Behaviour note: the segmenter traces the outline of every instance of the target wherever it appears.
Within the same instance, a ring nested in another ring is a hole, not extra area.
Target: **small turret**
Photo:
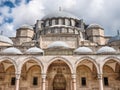
[[[28,25],[25,25],[21,26],[18,30],[17,28],[17,32],[16,36],[18,39],[17,43],[18,41],[18,44],[22,45],[20,44],[31,41],[33,37],[34,31],[33,32],[33,27]]]
[[[100,45],[104,45],[105,43],[104,34],[104,30],[100,25],[96,24],[91,24],[87,27],[86,32],[88,41],[89,40]]]

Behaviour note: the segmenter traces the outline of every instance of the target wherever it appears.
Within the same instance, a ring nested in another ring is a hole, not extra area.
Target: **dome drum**
[[[60,25],[64,25],[65,20],[64,22],[63,20],[65,19],[58,19],[59,26]]]
[[[79,28],[69,27],[71,26],[59,25],[53,25],[55,26],[47,27],[42,31],[41,30],[41,34],[45,35],[44,34],[46,35],[47,34],[79,34],[79,30],[81,30]]]
[[[62,18],[51,18],[53,19],[48,19],[44,21],[45,23],[45,27],[56,25],[60,25],[73,26],[73,27],[76,26],[76,22],[77,24],[76,20],[72,19]]]

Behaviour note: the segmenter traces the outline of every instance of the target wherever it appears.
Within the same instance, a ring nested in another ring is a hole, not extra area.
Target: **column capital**
[[[76,78],[76,73],[72,73],[72,78]]]
[[[42,73],[42,78],[46,78],[47,74],[46,76],[46,73]]]
[[[103,74],[102,76],[102,74],[97,74],[98,79],[102,79]]]
[[[16,74],[16,79],[19,80],[21,75],[22,74],[16,73],[15,76]]]

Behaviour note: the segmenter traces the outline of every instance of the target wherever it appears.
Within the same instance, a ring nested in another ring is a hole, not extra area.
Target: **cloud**
[[[7,32],[12,31],[13,34],[12,35],[8,33],[7,35],[10,36],[15,35],[15,30],[23,24],[31,24],[29,25],[35,24],[36,20],[39,19],[40,19],[45,15],[52,12],[60,10],[59,9],[60,6],[62,9],[63,10],[72,13],[81,19],[84,19],[84,22],[87,24],[93,23],[97,23],[101,25],[105,30],[105,34],[108,35],[114,35],[116,34],[116,30],[120,28],[119,24],[120,22],[120,10],[119,5],[120,1],[118,0],[111,0],[109,3],[108,0],[30,0],[29,3],[27,3],[25,2],[29,0],[23,0],[17,4],[16,5],[16,0],[8,0],[11,1],[14,5],[16,7],[12,8],[6,6],[0,7],[0,13],[2,13],[2,15],[0,15],[0,24],[2,24],[0,27],[3,30],[7,29]],[[12,18],[13,20],[13,22],[9,23],[4,21],[5,19],[6,18]],[[2,3],[7,0],[2,0],[0,3]],[[7,25],[7,28],[5,28],[5,25]]]
[[[3,18],[4,19],[1,15],[0,17],[0,26],[3,22]]]
[[[14,29],[14,25],[12,24],[6,23],[0,27],[1,29],[0,30],[3,31],[3,35],[8,36],[8,34],[11,38],[11,36],[15,36],[16,33]]]
[[[0,23],[3,25],[0,26],[1,30],[3,30],[5,35],[8,36],[15,36],[15,32],[17,28],[18,28],[22,25],[24,24],[28,24],[32,25],[35,24],[35,23],[37,19],[41,19],[41,16],[42,18],[44,14],[43,9],[44,9],[42,5],[41,0],[34,0],[30,1],[27,5],[25,0],[21,0],[23,1],[19,4],[21,5],[19,5],[14,8],[12,8],[12,10],[11,14],[9,11],[11,8],[6,6],[2,7],[0,7],[1,11],[0,9],[0,13],[2,13],[2,15],[0,17],[1,20]],[[11,18],[13,19],[13,22],[11,23],[5,22],[7,23],[2,24],[3,22],[3,18],[4,19],[8,20],[6,19]],[[7,33],[10,32],[12,33]]]
[[[9,16],[9,10],[10,8],[6,6],[2,6],[4,7],[0,7],[0,12],[5,18],[5,16]]]
[[[12,15],[14,19],[13,24],[17,26],[15,27],[18,27],[22,25],[23,24],[31,24],[29,25],[34,24],[35,24],[35,23],[37,19],[41,19],[41,16],[42,18],[44,14],[43,9],[44,9],[41,2],[39,1],[41,0],[38,1],[34,0],[32,1],[28,4],[26,5],[23,1],[21,5],[16,7],[17,8],[13,8]]]

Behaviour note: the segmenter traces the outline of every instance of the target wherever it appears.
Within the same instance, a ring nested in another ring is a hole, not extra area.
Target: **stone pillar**
[[[42,90],[45,90],[46,86],[46,74],[42,74]]]
[[[76,74],[72,74],[72,86],[73,86],[72,90],[77,90],[76,87]]]
[[[99,90],[104,90],[103,87],[103,81],[102,74],[98,74],[99,86]]]
[[[16,85],[15,90],[19,90],[19,84],[20,78],[20,74],[16,73]]]

